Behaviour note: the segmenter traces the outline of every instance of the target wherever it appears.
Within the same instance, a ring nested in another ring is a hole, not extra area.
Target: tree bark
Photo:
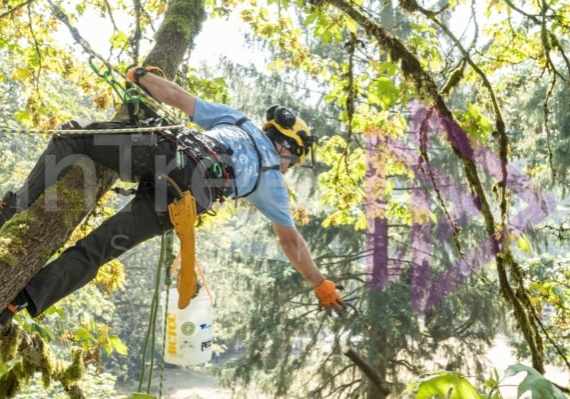
[[[39,272],[53,254],[63,246],[73,231],[87,214],[94,208],[97,199],[105,193],[116,179],[116,174],[112,171],[101,166],[95,167],[95,176],[84,176],[83,169],[74,165],[58,183],[47,190],[48,197],[58,199],[54,202],[46,200],[46,194],[41,195],[27,211],[15,215],[0,231],[0,309],[4,309],[7,305],[38,271]]]
[[[343,352],[370,380],[374,384],[367,390],[367,399],[385,399],[390,394],[391,390],[387,383],[374,369],[369,363],[360,357],[352,348],[348,347]]]
[[[161,25],[155,36],[155,44],[153,49],[146,58],[144,64],[147,65],[159,66],[171,80],[174,77],[178,68],[182,62],[187,50],[191,50],[194,46],[195,37],[199,34],[206,16],[204,0],[177,0],[169,3],[169,8],[165,15],[164,21]]]
[[[37,272],[42,268],[52,255],[64,245],[73,231],[94,207],[96,203],[111,187],[117,178],[117,173],[98,165],[94,184],[83,184],[83,175],[78,168],[72,168],[52,189],[57,191],[57,209],[47,211],[43,195],[25,212],[18,214],[0,230],[0,309],[4,309],[7,305]],[[192,47],[196,37],[200,32],[205,15],[204,1],[200,0],[175,0],[170,3],[162,24],[156,35],[155,45],[146,58],[146,63],[161,67],[170,78],[174,75],[188,49]],[[118,121],[126,116],[125,107],[121,107],[113,119]]]

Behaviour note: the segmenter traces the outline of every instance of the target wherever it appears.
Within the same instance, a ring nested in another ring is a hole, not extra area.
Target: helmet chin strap
[[[288,168],[290,168],[299,162],[299,157],[289,154],[280,154],[280,159],[289,161],[289,165]]]
[[[280,142],[276,140],[272,140],[273,144],[279,155],[281,159],[285,159],[290,161],[290,165],[289,168],[295,165],[299,162],[299,156],[291,154],[290,150],[283,144],[287,142]],[[304,164],[298,165],[304,168],[315,169],[315,163],[314,150],[311,145],[309,152],[310,151],[311,158],[311,164]],[[283,154],[283,151],[288,151],[290,154]]]

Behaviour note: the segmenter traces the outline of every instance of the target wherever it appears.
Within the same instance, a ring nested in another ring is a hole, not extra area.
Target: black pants
[[[210,205],[210,193],[202,179],[196,179],[196,166],[188,161],[183,171],[176,167],[176,144],[166,140],[158,140],[154,134],[119,134],[112,133],[91,135],[81,134],[58,136],[53,138],[31,172],[24,185],[16,194],[19,207],[26,209],[75,162],[81,157],[106,166],[118,172],[122,181],[140,181],[137,195],[129,204],[63,253],[59,258],[44,267],[28,284],[24,290],[32,302],[28,307],[29,313],[34,317],[62,298],[82,287],[95,277],[100,266],[122,254],[145,240],[161,234],[172,228],[167,211],[167,204],[174,198],[167,192],[165,179],[155,176],[161,172],[170,176],[175,176],[178,183],[182,180],[193,183],[192,191],[197,201],[198,213],[204,212]],[[82,128],[86,125],[72,120],[61,127],[67,129]]]

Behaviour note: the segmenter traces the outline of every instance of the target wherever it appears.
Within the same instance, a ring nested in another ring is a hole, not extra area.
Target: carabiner
[[[93,60],[95,57],[94,56],[90,56],[89,60],[89,64],[97,76],[102,77],[103,77],[104,79],[105,75],[101,73],[100,69],[97,68],[93,61]]]
[[[141,100],[141,96],[140,91],[138,88],[133,87],[128,89],[124,91],[123,99],[124,103],[132,103],[137,102]]]
[[[223,175],[222,168],[220,164],[218,163],[214,163],[211,168],[213,173],[216,178],[221,178]]]
[[[89,63],[92,69],[99,77],[104,78],[105,81],[113,87],[118,83],[114,78],[113,75],[112,71],[109,67],[108,65],[104,64],[107,69],[107,70],[103,72],[93,63],[94,56],[90,56],[89,61]]]

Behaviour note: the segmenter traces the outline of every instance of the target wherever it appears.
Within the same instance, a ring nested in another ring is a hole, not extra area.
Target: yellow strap
[[[178,277],[177,287],[179,294],[178,308],[182,309],[186,308],[189,304],[192,297],[196,294],[197,288],[197,277],[195,269],[196,252],[195,237],[195,225],[197,214],[195,200],[189,191],[185,191],[182,198],[174,201],[168,206],[170,219],[174,227],[176,234],[180,241],[181,265]]]
[[[203,283],[205,289],[209,298],[211,308],[212,307],[214,306],[214,299],[212,294],[207,283],[205,276],[201,267],[200,263],[197,258],[195,260],[198,271],[198,272]]]
[[[196,256],[195,262],[196,268],[201,280],[202,281],[207,294],[209,298],[210,306],[213,307],[214,305],[214,300],[213,295],[210,290],[204,273],[200,263]],[[181,262],[181,252],[179,252],[171,266],[171,275],[174,275],[179,266]]]

